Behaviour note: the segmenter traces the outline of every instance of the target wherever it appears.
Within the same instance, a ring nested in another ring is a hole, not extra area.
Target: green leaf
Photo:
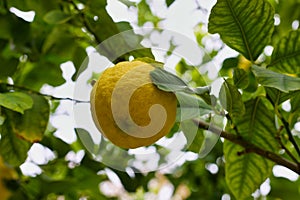
[[[135,3],[129,0],[118,0],[128,7],[135,6]]]
[[[72,16],[69,15],[65,13],[60,10],[53,10],[49,12],[44,16],[43,20],[49,24],[61,24],[66,22],[71,19]]]
[[[224,153],[226,162],[225,169],[225,178],[228,186],[231,191],[236,199],[246,199],[251,196],[251,195],[267,178],[271,174],[273,165],[270,161],[256,154],[250,153],[243,155],[237,155],[245,150],[244,148],[229,141],[225,140],[224,145]]]
[[[0,115],[0,126],[4,124],[6,118],[5,117],[5,116]]]
[[[283,92],[287,92],[291,91],[300,90],[300,78],[288,76],[280,73],[277,73],[273,71],[260,67],[256,66],[252,66],[252,70],[256,77],[258,82],[262,85],[265,86],[275,88]]]
[[[198,128],[198,126],[191,120],[186,120],[181,122],[181,129],[183,132],[186,138],[187,142],[186,147],[188,148],[186,149],[195,153],[199,153],[200,150],[202,145],[203,145],[204,139],[203,130]]]
[[[5,114],[7,114],[6,120],[2,126],[0,126],[0,132],[1,136],[0,145],[0,154],[6,162],[15,167],[20,165],[24,162],[27,157],[27,153],[31,145],[30,143],[26,141],[21,139],[14,133],[15,123],[14,118],[11,118],[10,114],[14,114],[14,112],[9,110],[5,110]]]
[[[179,103],[179,107],[177,108],[176,117],[176,121],[182,121],[199,117],[209,113],[211,113],[212,109],[205,101],[195,95],[183,93],[184,92],[176,92],[176,96]]]
[[[248,73],[244,70],[239,68],[235,68],[233,72],[233,77],[234,85],[238,88],[245,89],[249,84],[249,78]]]
[[[231,72],[231,69],[236,68],[238,65],[239,61],[238,57],[233,57],[225,59],[222,65],[222,67],[219,72],[221,76],[229,76]]]
[[[93,154],[96,153],[96,146],[93,141],[93,140],[90,135],[86,130],[80,128],[76,128],[75,130],[77,135],[81,142],[84,148],[88,150],[88,152]]]
[[[277,105],[279,105],[285,101],[296,95],[300,93],[300,91],[294,91],[286,93],[279,90],[275,88],[267,87],[265,87],[266,92],[272,102],[272,104]]]
[[[153,65],[154,67],[158,67],[163,68],[164,64],[164,63],[156,61],[155,59],[147,57],[140,57],[133,60],[136,61],[140,61]]]
[[[154,24],[155,28],[156,26],[160,20],[160,18],[154,15],[151,10],[149,5],[147,4],[146,0],[142,0],[137,6],[138,10],[138,26],[142,26],[143,25],[147,22],[151,22]]]
[[[298,74],[300,73],[300,30],[296,30],[298,31],[291,31],[288,36],[282,38],[274,48],[274,50],[272,54],[272,58],[271,62],[270,67],[275,70],[283,73]]]
[[[221,105],[223,106],[225,110],[227,110],[230,115],[235,116],[242,116],[245,112],[245,108],[244,104],[242,100],[242,97],[237,88],[233,85],[228,82],[228,80],[225,80],[221,87],[219,95]]]
[[[272,172],[273,163],[264,158],[253,153],[242,153],[245,149],[242,147],[229,141],[225,140],[224,145],[224,152],[226,163],[225,169],[226,173],[226,181],[228,186],[236,198],[237,199],[243,199],[250,196],[265,180]],[[237,116],[233,118],[233,121],[239,134],[244,140],[268,151],[277,152],[277,142],[275,138],[276,130],[274,115],[274,111],[270,110],[264,105],[262,98],[256,98],[256,99],[245,102],[246,111],[243,116]]]
[[[40,61],[36,63],[26,62],[26,63],[20,71],[18,75],[15,76],[15,84],[20,85],[22,85],[31,89],[38,90],[46,83],[53,86],[58,86],[64,83],[65,81],[63,77],[62,78],[62,73],[61,69],[59,65],[54,64],[41,60]]]
[[[2,106],[12,110],[23,114],[25,110],[32,108],[33,102],[32,98],[28,95],[24,93],[20,92],[9,92],[7,93],[0,93],[0,106]]]
[[[165,91],[172,92],[183,91],[192,92],[192,91],[184,81],[175,75],[161,68],[155,68],[155,70],[151,71],[150,74],[152,82],[160,89]]]
[[[35,142],[41,141],[43,137],[48,124],[50,109],[48,101],[42,96],[35,94],[30,94],[30,95],[34,102],[32,108],[25,111],[23,115],[16,113],[12,113],[10,114],[10,118],[14,120],[14,121],[10,123],[13,128],[14,133],[19,137],[32,143]]]
[[[264,0],[218,0],[216,5],[213,8],[210,15],[208,29],[210,33],[219,33],[223,42],[227,44],[230,47],[236,50],[246,57],[250,61],[254,62],[262,52],[264,48],[270,41],[274,28],[274,9],[268,1]]]
[[[150,74],[151,79],[153,83],[154,84],[160,89],[164,91],[171,92],[184,92],[192,94],[196,94],[201,95],[210,91],[210,87],[207,86],[201,87],[192,88],[187,85],[182,79],[175,75],[159,67],[156,67],[155,70],[151,71]]]
[[[166,3],[168,7],[172,5],[171,4],[176,0],[166,0]]]

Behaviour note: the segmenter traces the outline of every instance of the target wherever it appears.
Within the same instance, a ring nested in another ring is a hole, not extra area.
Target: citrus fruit
[[[94,85],[91,94],[91,111],[94,122],[101,133],[114,144],[123,148],[134,148],[151,145],[164,136],[169,133],[175,122],[176,114],[177,100],[175,94],[159,90],[151,81],[150,76],[150,72],[155,69],[152,65],[141,61],[134,61],[130,62],[121,62],[112,67],[105,70]]]

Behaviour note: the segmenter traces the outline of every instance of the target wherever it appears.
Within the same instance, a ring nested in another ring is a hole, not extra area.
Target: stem
[[[72,98],[66,97],[62,97],[64,98],[57,97],[50,95],[41,93],[37,91],[35,91],[25,87],[11,84],[5,83],[4,84],[8,87],[12,87],[13,89],[17,89],[21,90],[26,91],[29,93],[35,94],[46,97],[50,100],[58,100],[60,101],[65,100],[72,101],[76,103],[90,103],[90,101],[86,101],[78,100]]]
[[[299,147],[296,142],[289,127],[289,124],[281,115],[280,118],[284,126],[289,138],[289,140],[293,145],[298,155],[299,157],[300,155],[300,151]]]
[[[300,157],[300,151],[299,147],[296,142],[289,127],[289,124],[284,118],[281,114],[278,108],[278,104],[277,102],[273,102],[273,101],[269,95],[267,94],[266,96],[269,101],[271,102],[274,107],[274,109],[275,113],[280,120],[281,120],[288,135],[289,139],[290,143],[291,142],[295,149],[299,157]]]
[[[297,164],[290,161],[272,152],[264,150],[257,146],[253,144],[252,144],[245,140],[240,136],[224,131],[217,127],[211,125],[205,122],[199,120],[195,120],[193,121],[197,124],[198,128],[207,130],[211,131],[211,132],[219,135],[225,139],[226,139],[245,148],[245,152],[250,153],[254,153],[261,156],[266,158],[278,164],[286,167],[298,174],[300,174],[300,168]]]
[[[283,143],[281,138],[280,133],[284,127],[282,126],[281,125],[277,133],[276,138],[278,141],[282,149],[284,149],[287,154],[294,162],[298,164],[299,167],[300,165],[300,164],[293,154],[289,151],[290,150],[286,148]]]

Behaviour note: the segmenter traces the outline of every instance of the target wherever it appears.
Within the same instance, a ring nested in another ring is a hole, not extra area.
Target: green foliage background
[[[299,179],[293,182],[287,179],[275,177],[272,173],[274,163],[265,155],[257,155],[257,148],[292,163],[296,166],[293,170],[300,174],[299,132],[294,127],[300,120],[300,31],[291,26],[300,20],[300,0],[279,1],[271,0],[218,0],[210,12],[209,24],[200,23],[194,28],[195,39],[200,47],[207,48],[208,53],[199,68],[214,59],[223,48],[227,46],[237,51],[239,56],[225,59],[221,67],[219,76],[224,79],[219,95],[219,101],[213,102],[207,91],[206,82],[210,82],[206,76],[201,77],[195,68],[182,60],[176,65],[177,75],[183,79],[190,77],[186,83],[177,78],[171,77],[163,71],[153,75],[160,89],[180,92],[188,107],[193,107],[191,98],[197,98],[190,93],[196,94],[201,109],[212,111],[212,107],[221,108],[227,119],[226,130],[239,139],[235,143],[225,138],[225,142],[219,140],[211,153],[204,158],[186,162],[171,173],[163,174],[153,172],[145,174],[136,173],[133,178],[127,173],[111,169],[120,179],[124,188],[119,196],[110,197],[99,189],[99,184],[110,180],[105,170],[108,167],[95,160],[89,152],[102,149],[86,149],[82,142],[92,142],[89,138],[85,138],[85,130],[77,130],[79,139],[71,145],[54,136],[55,129],[49,121],[49,117],[54,114],[60,102],[58,98],[38,93],[43,85],[60,86],[65,82],[60,65],[65,62],[72,61],[76,70],[72,80],[80,73],[79,69],[87,55],[86,48],[90,46],[94,47],[112,36],[132,28],[129,22],[115,22],[106,10],[107,0],[55,0],[49,1],[27,0],[0,0],[0,153],[4,167],[0,167],[0,200],[7,198],[1,195],[8,191],[10,199],[57,199],[62,196],[66,199],[144,199],[151,194],[156,196],[165,182],[174,186],[173,199],[225,199],[224,194],[230,195],[231,199],[253,199],[252,193],[257,190],[255,199],[298,199],[300,195],[300,186]],[[56,157],[45,164],[38,164],[43,173],[33,177],[22,174],[20,167],[26,160],[28,151],[34,143],[41,144],[55,153]],[[154,27],[160,28],[161,18],[155,15],[148,1],[144,0],[135,3],[128,0],[119,0],[128,7],[137,9],[137,27],[151,22]],[[150,49],[144,48],[123,55],[113,62],[128,60],[130,56],[154,58]],[[220,35],[221,47],[211,50],[202,43],[204,38],[216,33]],[[13,7],[25,11],[35,11],[35,16],[33,22],[28,22],[9,11]],[[200,128],[188,151],[198,152],[203,140],[204,131]],[[69,152],[77,152],[85,150],[84,158],[78,164],[64,159]],[[104,49],[98,49],[99,53],[109,59],[115,55],[115,46],[108,46]],[[266,197],[260,193],[259,187],[268,178],[272,189]],[[118,41],[122,48],[127,48],[130,44],[125,37]],[[8,178],[3,175],[8,168],[19,175]],[[189,128],[196,125],[187,123],[180,128],[188,135]],[[272,55],[267,55],[264,51],[267,45],[274,47]],[[217,173],[211,173],[207,167],[212,164],[218,166]],[[142,36],[132,32],[141,48]],[[167,88],[162,80],[167,80],[176,87]],[[288,100],[291,110],[283,109],[282,104]],[[190,112],[184,116],[189,119],[196,118],[195,113]],[[280,25],[274,25],[274,17],[280,19]],[[175,1],[166,0],[166,4],[169,8]],[[154,180],[159,184],[154,188],[150,186]],[[171,41],[171,53],[176,47]],[[208,27],[208,32],[203,31],[202,27]],[[175,127],[169,137],[179,128]],[[245,146],[244,140],[252,146]]]

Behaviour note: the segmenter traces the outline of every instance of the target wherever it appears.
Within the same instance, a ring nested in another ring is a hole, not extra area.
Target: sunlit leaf
[[[275,72],[271,70],[266,69],[261,67],[256,66],[252,66],[252,70],[256,77],[258,82],[262,85],[265,86],[275,88],[283,92],[287,92],[291,91],[300,90],[300,78],[288,76],[280,73]]]
[[[245,112],[245,108],[244,104],[242,100],[242,97],[237,88],[233,85],[227,81],[224,81],[224,82],[221,87],[219,95],[220,101],[225,110],[227,110],[230,115],[235,116],[242,116]]]
[[[141,26],[147,22],[152,22],[155,27],[160,20],[160,18],[154,15],[151,10],[149,5],[148,5],[146,0],[142,0],[137,6],[138,10],[138,25]]]
[[[213,8],[210,15],[208,29],[210,33],[219,33],[223,42],[227,44],[230,47],[236,50],[246,57],[249,61],[255,61],[262,52],[264,48],[269,42],[271,38],[274,27],[274,9],[268,1],[264,0],[253,0],[249,1],[231,0],[218,0],[216,5]]]
[[[272,58],[271,63],[269,66],[273,69],[280,72],[294,74],[299,74],[300,72],[300,31],[298,30],[296,31],[291,31],[287,37],[281,38],[277,45],[276,45],[272,54]]]
[[[27,110],[31,108],[33,104],[33,102],[32,98],[28,95],[24,93],[20,92],[9,92],[7,93],[0,93],[0,106],[2,106],[12,110],[23,114],[25,110]]]
[[[236,198],[239,199],[243,199],[250,196],[265,180],[272,172],[273,163],[262,157],[253,153],[244,152],[245,148],[226,140],[224,141],[224,152],[226,163],[226,178],[227,184]],[[234,117],[233,120],[239,135],[246,141],[269,151],[276,152],[278,147],[277,142],[274,136],[276,132],[274,116],[274,112],[267,109],[260,97],[245,103],[246,111],[244,115]]]

